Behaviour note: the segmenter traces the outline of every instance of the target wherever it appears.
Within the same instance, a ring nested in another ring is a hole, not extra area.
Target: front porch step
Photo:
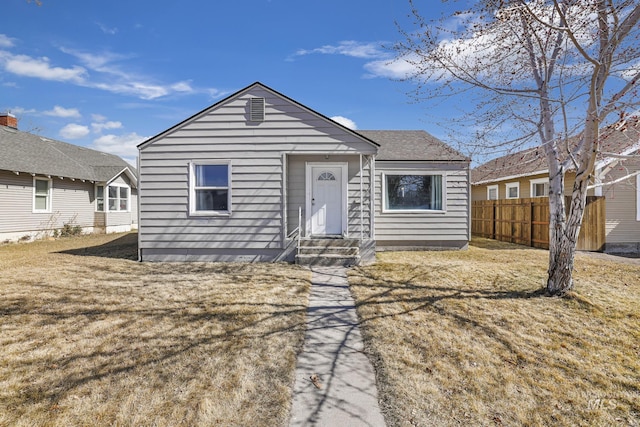
[[[359,240],[355,239],[304,239],[300,241],[300,245],[295,260],[297,264],[309,266],[348,266],[359,265],[360,261],[359,244]]]
[[[347,267],[359,265],[360,261],[360,255],[352,256],[345,256],[334,254],[298,254],[296,257],[296,264],[308,266],[342,266]]]
[[[311,246],[301,246],[299,249],[298,254],[303,255],[336,255],[351,256],[355,256],[359,255],[359,247],[352,247],[348,246],[344,247],[339,247]]]

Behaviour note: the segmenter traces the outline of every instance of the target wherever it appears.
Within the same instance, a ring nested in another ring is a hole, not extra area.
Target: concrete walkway
[[[307,316],[307,328],[303,350],[297,361],[291,422],[290,426],[329,426],[333,427],[348,426],[386,426],[379,407],[373,368],[363,351],[362,337],[359,330],[354,301],[350,294],[346,277],[346,269],[342,267],[312,268],[312,285]]]

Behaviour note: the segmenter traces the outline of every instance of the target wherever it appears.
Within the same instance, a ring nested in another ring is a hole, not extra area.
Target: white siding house
[[[66,226],[81,227],[83,232],[108,232],[127,231],[137,227],[137,180],[134,170],[120,157],[17,130],[17,119],[9,114],[0,115],[0,207],[0,242],[43,237],[54,233]]]
[[[317,112],[260,83],[255,83],[139,145],[139,243],[140,259],[144,261],[195,261],[200,260],[269,261],[293,258],[298,237],[356,241],[363,259],[372,259],[378,231],[390,242],[402,241],[404,246],[441,246],[464,247],[469,239],[468,159],[421,131],[419,144],[434,144],[442,157],[428,159],[408,158],[396,162],[393,166],[421,176],[426,173],[446,171],[446,178],[441,181],[447,189],[433,196],[441,198],[442,206],[437,209],[416,207],[420,211],[397,216],[397,221],[432,222],[437,226],[421,225],[422,233],[411,238],[376,226],[377,217],[391,224],[392,216],[380,210],[380,172],[376,170],[376,157],[384,140],[399,147],[408,148],[400,142],[402,131],[385,133],[373,131],[370,135],[348,129]],[[452,232],[443,231],[442,223],[449,223]],[[406,161],[421,160],[415,164],[402,163]],[[461,210],[465,212],[463,220],[459,218]]]

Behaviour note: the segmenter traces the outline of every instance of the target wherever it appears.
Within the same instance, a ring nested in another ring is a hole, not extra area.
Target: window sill
[[[448,212],[445,210],[391,210],[383,209],[382,213],[385,214],[445,214]]]
[[[190,211],[189,216],[194,217],[231,217],[231,212],[208,211],[202,211],[200,212],[191,212]]]

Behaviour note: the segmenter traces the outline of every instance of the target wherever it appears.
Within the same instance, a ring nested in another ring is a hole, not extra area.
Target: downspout
[[[287,185],[288,175],[287,177],[288,171],[287,165],[288,163],[288,157],[286,153],[282,153],[282,183],[281,188],[283,189],[282,193],[282,213],[283,223],[281,239],[281,248],[285,250],[287,242],[286,242],[288,226],[288,217],[287,213],[288,209],[288,189]]]
[[[472,235],[472,229],[471,225],[472,217],[471,219],[472,211],[472,189],[470,171],[470,161],[466,164],[467,172],[467,193],[468,215],[467,219],[468,239],[468,243],[472,242],[471,241]]]
[[[375,154],[370,155],[370,186],[371,190],[370,199],[370,238],[375,241],[375,199],[376,195],[375,182],[376,178],[375,171]]]
[[[142,262],[141,249],[141,224],[142,220],[141,209],[141,187],[140,164],[141,150],[139,149],[138,155],[136,160],[137,176],[137,205],[138,227],[138,262]],[[107,203],[105,203],[105,207],[107,207]],[[105,220],[106,223],[106,217]]]
[[[363,160],[362,153],[359,154],[360,189],[360,241],[362,242],[364,239],[364,211],[363,188]]]

